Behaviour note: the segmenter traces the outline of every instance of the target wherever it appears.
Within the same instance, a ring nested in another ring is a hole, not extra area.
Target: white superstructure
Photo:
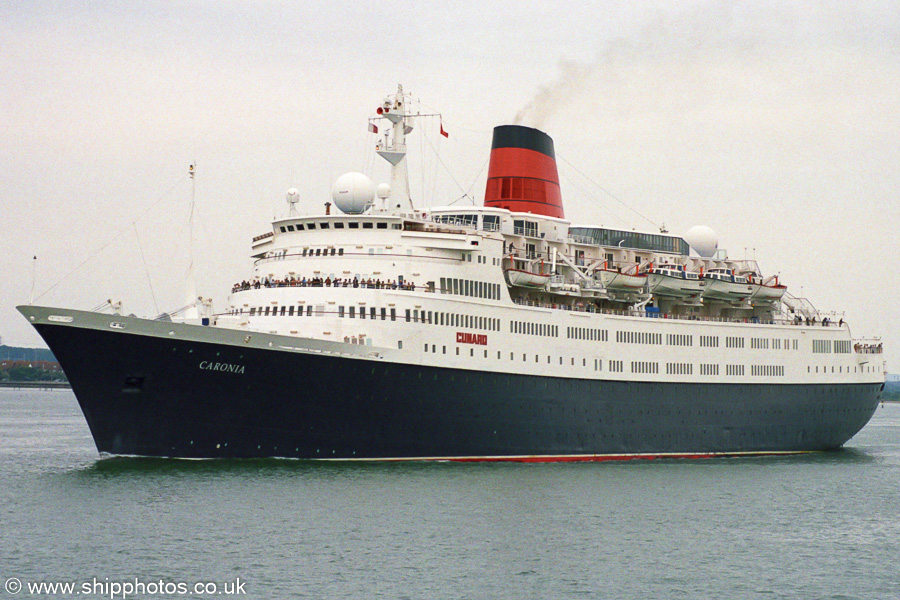
[[[854,340],[849,322],[825,318],[806,302],[789,296],[773,277],[764,278],[755,262],[729,260],[706,229],[699,235],[708,256],[692,255],[684,239],[664,234],[643,234],[572,225],[568,219],[496,206],[422,209],[410,207],[403,137],[412,126],[402,91],[379,107],[379,116],[390,123],[376,150],[394,166],[390,187],[375,186],[362,175],[347,176],[334,185],[335,201],[346,213],[286,217],[275,221],[271,231],[252,239],[253,273],[233,289],[226,312],[216,316],[215,326],[365,346],[391,362],[571,378],[633,381],[719,383],[869,383],[884,379],[884,364],[879,340]]]

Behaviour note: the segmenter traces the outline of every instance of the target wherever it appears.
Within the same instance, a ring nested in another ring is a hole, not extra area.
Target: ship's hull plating
[[[505,459],[509,460],[574,459],[673,455],[677,456],[817,451],[839,447],[867,424],[877,405],[881,384],[803,385],[652,383],[558,378],[411,365],[330,353],[302,352],[166,337],[42,322],[34,324],[65,369],[100,452],[109,454],[181,457],[287,457],[341,459]]]

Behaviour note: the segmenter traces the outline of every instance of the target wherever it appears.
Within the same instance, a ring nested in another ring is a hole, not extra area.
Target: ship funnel
[[[564,218],[553,140],[546,134],[536,129],[517,125],[505,125],[494,128],[492,147],[484,203],[486,207],[504,208],[514,212],[528,212],[558,218]]]

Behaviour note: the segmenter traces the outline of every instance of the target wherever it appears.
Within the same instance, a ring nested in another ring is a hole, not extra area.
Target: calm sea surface
[[[572,464],[321,464],[288,460],[188,461],[146,459],[99,459],[73,394],[67,391],[48,392],[0,390],[0,587],[0,598],[453,598],[709,598],[900,598],[900,404],[880,406],[872,422],[841,451],[801,456],[740,459],[667,460]],[[35,584],[71,581],[78,592],[38,592]]]

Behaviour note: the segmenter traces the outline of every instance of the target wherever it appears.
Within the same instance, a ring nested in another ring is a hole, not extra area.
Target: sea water
[[[569,464],[331,463],[285,460],[182,460],[99,458],[72,392],[0,390],[0,586],[0,598],[544,598],[873,598],[900,598],[900,404],[880,406],[870,424],[840,451],[804,455],[732,459],[664,460]]]

